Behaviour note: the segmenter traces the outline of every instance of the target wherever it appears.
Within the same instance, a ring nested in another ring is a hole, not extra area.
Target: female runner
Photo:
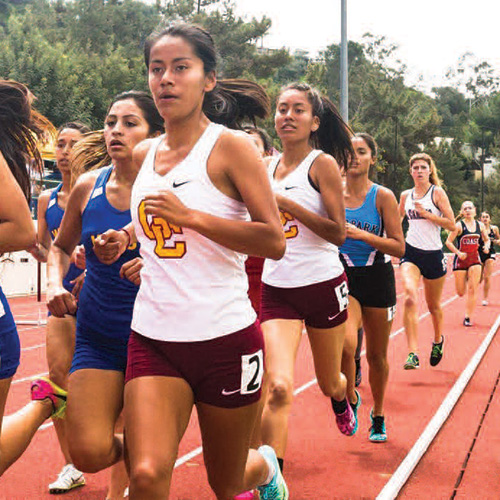
[[[353,435],[357,428],[353,412],[346,398],[346,380],[340,369],[347,317],[348,289],[344,270],[339,258],[338,248],[345,240],[345,214],[340,171],[336,159],[346,166],[352,150],[350,131],[331,102],[307,84],[300,83],[285,87],[278,96],[275,117],[275,127],[283,148],[283,154],[272,158],[268,170],[281,214],[281,219],[287,243],[285,257],[277,263],[267,259],[264,266],[260,318],[265,337],[267,381],[269,391],[262,419],[262,440],[276,450],[282,468],[287,440],[288,421],[293,395],[294,366],[304,322],[313,354],[318,384],[324,395],[330,398],[339,430],[346,435]]]
[[[358,329],[363,325],[366,341],[366,355],[369,367],[369,379],[374,405],[370,415],[371,423],[369,438],[371,442],[383,442],[387,440],[383,403],[389,372],[387,353],[390,333],[394,317],[396,301],[396,288],[393,268],[389,256],[402,257],[405,249],[404,238],[399,218],[397,201],[392,191],[369,180],[370,169],[375,163],[377,155],[377,146],[375,140],[368,134],[360,133],[353,137],[352,142],[355,153],[346,172],[345,200],[346,208],[346,240],[340,249],[349,283],[349,300],[346,339],[344,345],[342,369],[347,378],[348,396],[356,415],[361,401],[360,395],[355,389],[356,366],[355,355],[358,338]]]
[[[55,317],[76,313],[76,298],[64,288],[63,283],[75,247],[81,240],[85,248],[87,269],[85,281],[78,300],[75,354],[72,363],[69,379],[67,423],[69,452],[77,468],[86,472],[95,472],[113,465],[123,458],[123,439],[113,431],[122,409],[124,378],[133,305],[138,287],[120,276],[122,266],[126,266],[138,256],[137,244],[130,245],[122,257],[112,266],[100,264],[92,248],[99,243],[101,234],[111,228],[119,228],[130,222],[130,194],[137,172],[132,160],[132,150],[139,142],[160,132],[163,124],[150,96],[142,92],[129,91],[116,96],[107,112],[104,128],[104,137],[111,162],[110,166],[83,174],[77,181],[71,193],[60,229],[49,253],[49,275],[48,308]],[[109,491],[108,499],[122,497],[126,485],[122,480],[121,491]]]
[[[405,254],[401,260],[401,271],[405,297],[403,317],[409,352],[403,369],[417,369],[420,365],[418,354],[418,289],[420,278],[423,277],[425,298],[432,320],[434,331],[434,340],[432,346],[430,360],[431,366],[436,366],[442,358],[444,339],[442,335],[443,314],[440,302],[446,274],[446,261],[442,250],[441,229],[454,230],[454,216],[448,197],[443,189],[433,160],[428,154],[419,153],[411,156],[409,170],[415,186],[401,194],[399,209],[401,218],[407,217],[409,226],[406,238]]]
[[[43,127],[49,123],[31,108],[32,95],[24,85],[13,81],[0,80],[0,254],[33,248],[37,239],[29,208],[30,181],[26,165],[30,159],[34,159],[36,170],[41,170],[43,164],[35,141],[43,136]],[[40,425],[49,417],[63,417],[66,404],[66,392],[59,388],[47,379],[38,379],[33,382],[31,396],[33,401],[13,415],[3,418],[6,400],[12,379],[19,365],[20,355],[20,344],[15,322],[4,294],[0,288],[0,444],[0,475],[17,460],[27,447]]]
[[[483,298],[482,305],[487,307],[490,287],[491,285],[491,276],[493,271],[496,254],[494,244],[500,245],[500,234],[498,226],[492,225],[490,216],[488,212],[483,212],[481,216],[481,221],[483,224],[490,240],[489,252],[485,252],[484,243],[481,239],[479,250],[479,255],[483,266],[482,275],[482,281],[484,282],[483,289]]]
[[[90,129],[81,123],[75,122],[69,122],[60,127],[57,134],[55,150],[56,164],[62,176],[62,181],[56,188],[47,190],[41,193],[38,202],[38,242],[32,254],[39,262],[46,262],[49,249],[58,232],[71,189],[71,161],[70,157],[73,147]],[[75,340],[76,318],[72,315],[67,315],[61,319],[49,314],[46,337],[46,353],[50,379],[63,388],[67,390],[67,379],[74,351]],[[49,493],[63,493],[85,484],[85,479],[81,471],[77,470],[72,463],[68,449],[65,420],[55,419],[54,424],[60,447],[66,463],[58,476],[57,480],[49,485]],[[82,270],[77,267],[73,260],[64,279],[63,284],[66,289],[77,297],[83,282],[84,274]]]
[[[231,500],[235,495],[258,486],[263,499],[285,499],[289,496],[272,449],[267,447],[249,451],[250,438],[257,413],[263,369],[263,338],[247,294],[247,283],[242,253],[279,259],[283,254],[285,244],[275,204],[262,160],[250,140],[213,122],[236,126],[244,117],[265,116],[269,106],[267,96],[261,87],[250,82],[236,80],[216,82],[216,49],[210,34],[201,28],[186,24],[175,24],[149,39],[144,48],[150,88],[164,122],[167,134],[138,148],[137,161],[142,167],[132,193],[133,224],[144,260],[140,289],[135,305],[130,343],[125,394],[125,422],[130,473],[130,498],[153,500],[167,497],[180,441],[188,423],[194,404],[197,409],[209,482],[219,500]],[[107,233],[101,259],[112,261],[135,236],[128,229]]]
[[[479,249],[480,239],[482,238],[485,252],[489,253],[490,241],[487,232],[482,222],[475,220],[476,213],[476,209],[474,205],[471,201],[464,201],[461,207],[460,215],[463,219],[456,223],[455,229],[449,234],[445,244],[451,252],[455,254],[453,265],[453,271],[455,279],[455,285],[457,294],[461,297],[467,294],[463,325],[467,327],[473,326],[472,318],[477,302],[477,292],[479,285],[482,267],[479,255]],[[456,239],[456,246],[454,243]]]

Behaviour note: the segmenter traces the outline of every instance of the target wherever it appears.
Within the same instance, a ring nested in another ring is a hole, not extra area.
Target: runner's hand
[[[465,260],[467,258],[467,254],[464,252],[460,252],[457,254],[459,259],[461,260]]]
[[[82,245],[78,245],[75,249],[72,255],[71,259],[75,266],[79,268],[80,269],[84,269],[86,268],[86,264],[85,247]]]
[[[47,307],[53,316],[61,318],[65,316],[65,314],[75,314],[77,309],[77,301],[75,296],[62,287],[59,287],[54,289],[49,289],[47,296]]]
[[[120,270],[120,277],[126,279],[130,281],[134,284],[138,286],[141,284],[140,270],[142,269],[144,265],[142,257],[137,257],[123,264]]]
[[[108,265],[112,264],[118,260],[120,256],[124,253],[129,242],[129,237],[125,231],[108,230],[96,238],[94,242],[93,249],[95,254],[101,263]]]
[[[73,286],[74,285],[71,293],[74,295],[77,300],[78,300],[85,278],[86,271],[85,273],[85,271],[80,274],[80,275],[70,282]]]

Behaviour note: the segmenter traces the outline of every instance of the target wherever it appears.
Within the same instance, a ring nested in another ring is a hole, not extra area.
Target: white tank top
[[[280,214],[286,237],[286,251],[284,256],[279,262],[266,258],[262,277],[262,281],[269,285],[282,288],[293,288],[322,282],[340,276],[344,270],[339,258],[338,247],[319,236],[289,214],[281,210]],[[269,171],[273,191],[290,199],[312,212],[326,218],[328,215],[320,194],[310,181],[309,174],[310,168],[315,159],[324,152],[314,149],[299,165],[296,169],[279,182],[273,178],[281,156],[272,159]]]
[[[405,211],[409,224],[409,228],[406,237],[406,242],[413,247],[423,250],[442,250],[441,233],[441,227],[438,225],[424,218],[420,217],[415,208],[415,202],[419,202],[426,211],[438,216],[442,216],[442,213],[433,202],[433,196],[436,185],[432,185],[421,199],[414,199],[414,188],[407,194],[405,202]]]
[[[207,173],[207,161],[216,142],[225,128],[221,125],[211,123],[185,159],[163,176],[156,173],[154,168],[156,152],[164,136],[154,140],[132,189],[131,211],[136,235],[141,245],[140,252],[145,264],[141,272],[141,283],[134,308],[132,329],[149,338],[166,341],[187,342],[209,340],[236,332],[249,326],[257,319],[247,295],[248,282],[244,267],[244,256],[226,248],[192,230],[174,226],[163,219],[144,214],[142,202],[146,194],[166,189],[172,191],[187,207],[227,219],[248,220],[248,210],[243,203],[232,199],[220,192],[212,183]]]

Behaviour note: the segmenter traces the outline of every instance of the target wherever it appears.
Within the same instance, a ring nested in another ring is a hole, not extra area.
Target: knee
[[[414,308],[417,306],[417,302],[416,295],[412,290],[407,290],[405,291],[404,300],[404,307],[407,308]]]
[[[152,492],[156,490],[163,481],[168,480],[169,474],[173,473],[174,461],[171,464],[162,466],[152,461],[142,461],[138,463],[131,465],[129,475],[130,473],[130,482],[133,487],[134,491],[147,492]]]
[[[328,397],[333,397],[339,400],[339,394],[344,394],[347,383],[346,377],[343,373],[339,372],[338,375],[327,380],[325,380],[318,376],[317,378],[318,386],[323,394]]]
[[[387,356],[382,353],[367,353],[367,361],[371,370],[384,371],[388,369],[388,365]]]
[[[72,440],[68,444],[69,448],[69,452],[74,465],[80,471],[88,473],[95,473],[106,468],[114,462],[111,458],[112,453],[110,448],[98,442],[87,442],[83,443],[79,442],[71,442]]]
[[[293,382],[290,380],[285,378],[279,377],[270,380],[268,401],[269,406],[276,408],[282,407],[291,404],[293,397]]]
[[[428,304],[428,308],[429,312],[432,316],[438,316],[442,315],[442,309],[440,304],[438,303],[434,304]]]

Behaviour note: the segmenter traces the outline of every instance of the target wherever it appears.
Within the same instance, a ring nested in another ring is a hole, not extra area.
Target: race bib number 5
[[[172,242],[170,241],[174,234],[183,234],[182,228],[169,223],[162,218],[155,216],[149,216],[145,213],[144,206],[144,201],[141,201],[138,210],[139,221],[146,237],[151,240],[156,242],[155,253],[158,257],[168,259],[174,258],[177,259],[182,258],[186,253],[186,241],[178,241]]]

